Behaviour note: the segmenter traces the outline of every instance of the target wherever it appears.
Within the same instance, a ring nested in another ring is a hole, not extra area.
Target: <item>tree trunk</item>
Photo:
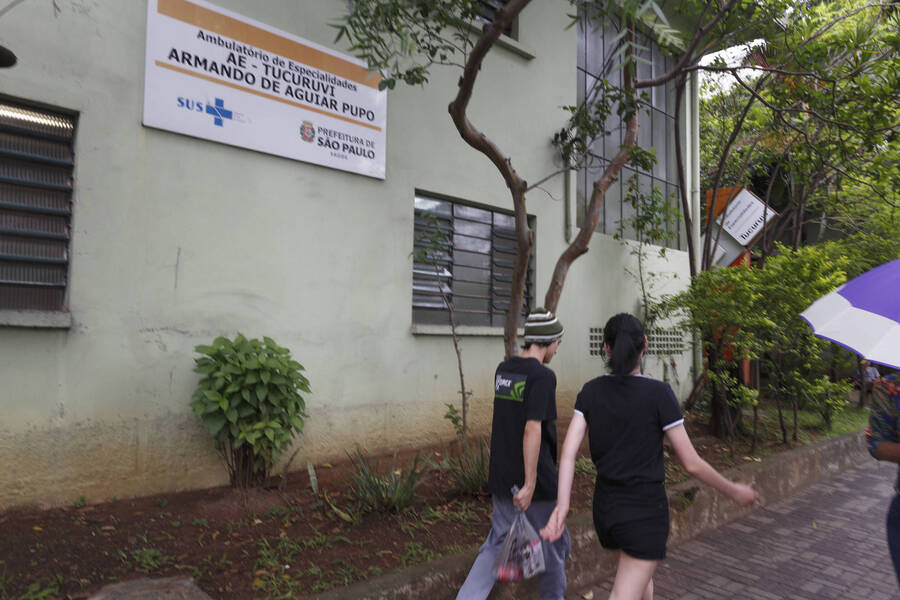
[[[792,438],[794,442],[798,442],[798,406],[797,399],[794,395],[791,400],[792,401],[793,419],[793,425]]]
[[[681,106],[683,101],[686,82],[686,76],[680,76],[676,82],[676,95],[674,119],[675,123],[674,132],[675,157],[679,188],[681,192],[681,201],[682,217],[685,227],[690,273],[691,280],[697,275],[696,250],[692,235],[694,218],[702,219],[701,215],[691,215],[689,192],[686,185],[684,161],[681,136],[681,125],[682,113]]]
[[[485,26],[483,33],[470,52],[458,84],[457,95],[448,107],[448,111],[462,139],[472,147],[481,152],[493,163],[503,177],[510,191],[514,205],[517,243],[517,256],[513,275],[510,302],[507,313],[504,334],[505,353],[507,357],[517,355],[517,332],[524,295],[525,281],[532,242],[532,233],[528,227],[524,196],[527,185],[512,166],[511,161],[498,147],[470,122],[467,116],[467,109],[478,73],[486,55],[502,34],[532,0],[510,0],[496,14],[492,23]]]
[[[625,137],[617,152],[605,169],[600,178],[594,182],[590,201],[583,223],[575,239],[560,256],[557,262],[545,297],[544,306],[549,311],[556,312],[561,294],[569,268],[576,259],[588,251],[588,245],[601,217],[601,210],[606,191],[616,179],[631,155],[631,147],[636,144],[639,124],[639,109],[635,101],[633,115],[627,115]],[[623,71],[623,88],[630,99],[635,100],[635,64],[633,58],[633,47],[630,43],[626,52],[626,65]],[[629,34],[633,45],[635,40],[635,24],[629,21]]]

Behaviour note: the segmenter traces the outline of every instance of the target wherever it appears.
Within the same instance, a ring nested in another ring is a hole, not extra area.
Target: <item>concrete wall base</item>
[[[862,433],[857,432],[777,455],[763,461],[727,471],[725,476],[753,485],[759,492],[762,506],[775,503],[817,482],[871,459],[868,455]],[[425,597],[435,600],[452,599],[463,582],[474,559],[475,551],[468,551],[347,588],[338,589],[316,596],[320,600],[412,600]],[[669,541],[670,546],[680,543],[746,515],[756,509],[738,507],[721,494],[695,481],[688,481],[669,488],[671,527]],[[615,571],[615,555],[602,549],[597,541],[590,512],[579,512],[570,516],[568,524],[572,541],[572,551],[567,568],[569,589],[582,589],[600,582]],[[537,579],[521,583],[497,585],[489,598],[495,600],[508,600],[537,597]]]

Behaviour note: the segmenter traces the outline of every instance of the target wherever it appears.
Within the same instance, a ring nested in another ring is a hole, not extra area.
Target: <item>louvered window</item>
[[[0,309],[55,311],[64,310],[68,270],[73,160],[74,117],[68,115],[11,102],[0,100]]]
[[[501,10],[508,2],[508,0],[479,0],[478,5],[479,15],[477,20],[482,23],[492,23],[497,12]],[[508,36],[515,38],[514,24],[511,24],[503,33]]]
[[[415,249],[425,251],[429,259],[413,261],[413,322],[419,324],[448,325],[448,312],[445,301],[451,304],[458,325],[503,327],[510,300],[512,276],[516,253],[515,219],[511,214],[420,195],[415,197]],[[533,299],[533,256],[529,263],[523,309],[524,316]],[[422,252],[416,252],[421,259]]]

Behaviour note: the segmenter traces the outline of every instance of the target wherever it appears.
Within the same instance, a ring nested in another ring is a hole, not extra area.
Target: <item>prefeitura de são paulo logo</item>
[[[306,142],[312,142],[315,137],[315,128],[312,122],[308,121],[303,121],[300,128],[300,132],[302,140]]]

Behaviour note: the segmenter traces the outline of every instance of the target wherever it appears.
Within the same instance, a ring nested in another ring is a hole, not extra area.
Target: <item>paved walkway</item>
[[[830,599],[853,600],[881,600],[900,599],[900,591],[890,563],[884,531],[886,510],[891,498],[896,466],[873,461],[814,485],[788,499],[756,510],[747,517],[670,549],[667,560],[660,565],[654,578],[656,589],[655,600],[775,600],[784,599],[799,600]],[[612,583],[612,577],[601,586],[567,595],[571,599],[587,598],[606,600]]]

